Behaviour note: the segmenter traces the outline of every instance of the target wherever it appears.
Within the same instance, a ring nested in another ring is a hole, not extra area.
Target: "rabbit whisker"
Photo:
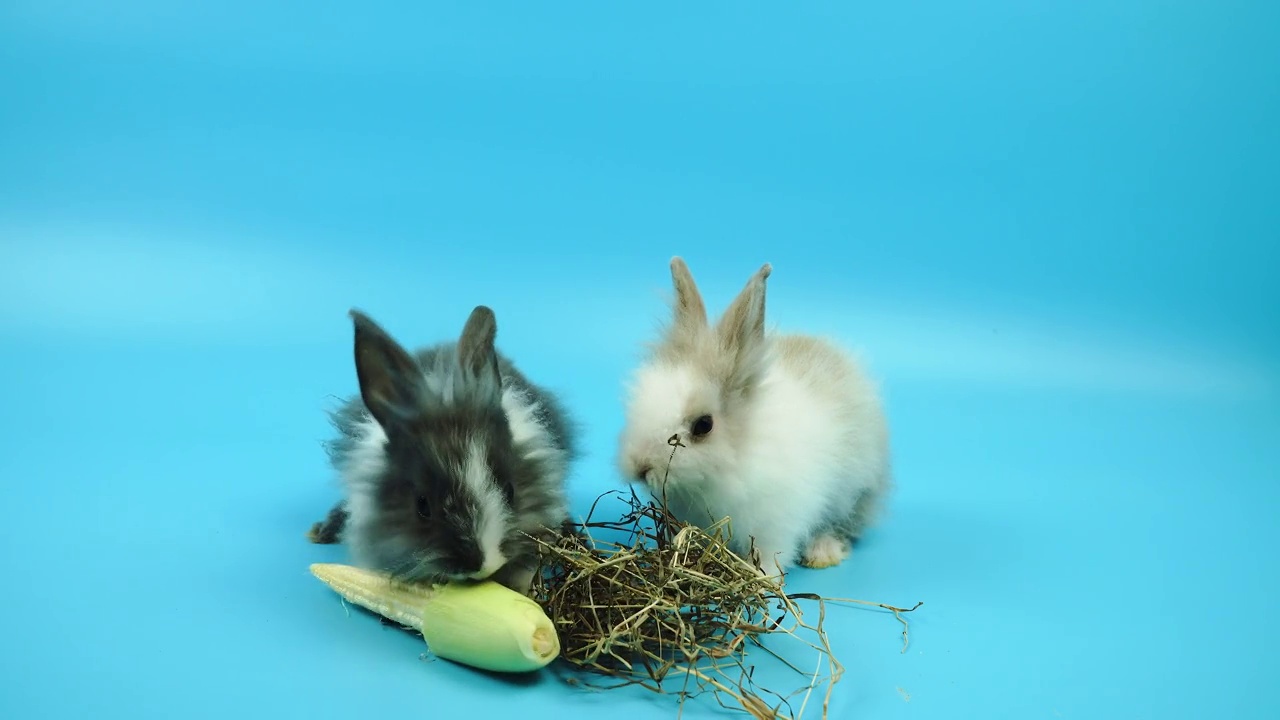
[[[439,554],[425,551],[417,551],[391,570],[392,577],[399,581],[406,582],[417,582],[440,583],[447,575],[436,570],[435,566],[439,559]]]

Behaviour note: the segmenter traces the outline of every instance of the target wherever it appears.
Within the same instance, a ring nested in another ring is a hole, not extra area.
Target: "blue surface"
[[[865,351],[886,389],[900,483],[888,519],[844,567],[794,575],[795,588],[908,605],[922,599],[905,655],[892,616],[843,608],[828,616],[836,653],[850,670],[833,697],[832,718],[1276,718],[1277,482],[1280,478],[1280,61],[1276,3],[817,3],[767,13],[735,4],[528,7],[394,3],[102,3],[11,0],[0,7],[0,370],[6,380],[0,494],[5,606],[0,622],[0,717],[441,717],[493,710],[501,717],[673,717],[673,700],[638,691],[591,695],[545,679],[517,686],[419,656],[421,642],[346,612],[306,565],[346,556],[302,538],[338,495],[320,448],[330,396],[354,390],[347,307],[362,306],[409,343],[452,335],[474,303],[496,307],[502,344],[536,377],[560,389],[587,429],[587,455],[571,480],[576,510],[619,481],[611,465],[623,379],[661,310],[669,256],[685,255],[717,310],[763,260],[774,263],[769,312],[778,326],[834,333]],[[688,717],[710,717],[710,701],[686,705]]]

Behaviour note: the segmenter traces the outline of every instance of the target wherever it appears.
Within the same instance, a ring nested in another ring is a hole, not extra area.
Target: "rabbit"
[[[808,335],[765,332],[766,282],[773,268],[766,262],[751,277],[714,326],[709,325],[703,300],[685,260],[677,256],[669,262],[675,293],[671,319],[628,380],[622,428],[619,434],[617,464],[626,482],[647,489],[677,520],[705,528],[727,517],[730,548],[763,573],[783,576],[795,565],[826,569],[843,563],[866,528],[875,521],[893,484],[888,426],[878,388],[853,355],[830,340]]]
[[[496,313],[484,305],[474,307],[456,343],[445,342],[410,353],[367,315],[353,308],[355,368],[360,392],[330,415],[337,437],[325,443],[331,463],[345,485],[345,497],[307,533],[313,543],[347,543],[354,565],[382,571],[404,582],[493,581],[527,595],[538,566],[534,537],[570,526],[565,478],[578,454],[575,425],[558,396],[531,381],[496,348]]]

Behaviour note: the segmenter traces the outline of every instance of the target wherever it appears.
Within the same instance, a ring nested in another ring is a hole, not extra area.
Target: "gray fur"
[[[355,311],[357,373],[362,390],[329,415],[335,434],[323,444],[332,466],[346,480],[349,494],[309,534],[314,542],[348,542],[359,564],[391,572],[407,580],[438,580],[477,571],[480,551],[476,519],[485,503],[475,497],[457,474],[471,441],[478,441],[513,518],[501,544],[509,563],[492,577],[524,593],[535,566],[534,544],[523,535],[557,531],[569,517],[564,483],[570,463],[579,456],[575,426],[557,395],[528,379],[513,362],[494,347],[496,324],[491,310],[480,305],[472,313],[458,340],[406,352],[368,318]],[[504,390],[515,390],[532,406],[537,436],[522,444],[513,439],[511,421],[502,404]],[[359,465],[370,451],[365,435],[376,421],[385,433],[379,472]],[[351,493],[360,493],[371,516],[352,518]],[[427,507],[427,516],[420,516],[418,507]]]
[[[332,466],[338,469],[344,462],[344,458],[352,452],[358,442],[358,424],[368,418],[368,413],[360,399],[356,397],[347,399],[338,409],[329,413],[330,424],[337,434],[334,438],[321,442]]]
[[[866,491],[860,493],[849,512],[831,518],[814,529],[796,549],[798,553],[806,545],[822,535],[827,534],[846,539],[851,543],[856,543],[873,520],[877,509],[877,499],[873,493]]]

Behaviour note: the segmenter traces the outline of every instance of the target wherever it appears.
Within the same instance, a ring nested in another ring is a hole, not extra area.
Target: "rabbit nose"
[[[500,569],[505,563],[505,559],[501,558],[490,558],[475,571],[470,574],[470,578],[476,580],[485,580],[491,576]]]
[[[649,473],[653,470],[653,466],[648,463],[642,463],[636,467],[635,474],[635,479],[642,482],[647,482]]]
[[[470,577],[477,577],[484,568],[484,557],[478,548],[463,547],[455,559],[454,572],[457,576]]]

